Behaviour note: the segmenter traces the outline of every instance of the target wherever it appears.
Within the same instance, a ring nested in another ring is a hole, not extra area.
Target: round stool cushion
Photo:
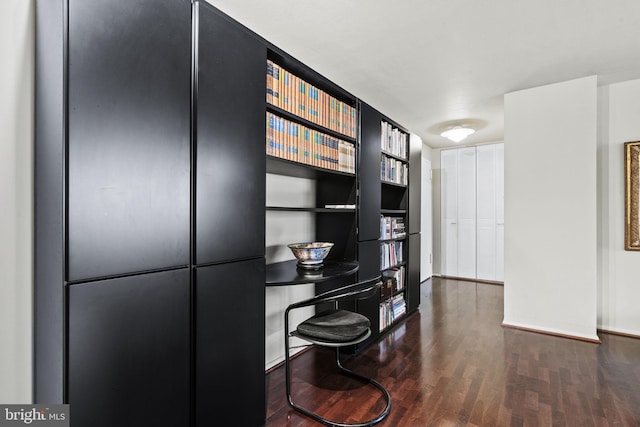
[[[354,340],[366,333],[370,327],[370,321],[366,316],[346,310],[341,310],[331,309],[319,313],[308,319],[299,325],[297,329],[298,334],[323,341],[332,342],[349,342]]]

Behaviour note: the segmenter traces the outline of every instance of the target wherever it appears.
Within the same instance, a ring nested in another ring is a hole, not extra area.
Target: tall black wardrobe
[[[401,217],[408,226],[406,237],[394,239],[404,244],[401,267],[406,269],[406,289],[398,290],[406,302],[406,315],[416,310],[419,303],[419,236],[420,144],[412,145],[401,161],[410,166],[408,183],[394,185],[381,181],[382,140],[381,123],[390,120],[364,102],[352,96],[202,0],[36,0],[35,263],[34,402],[39,403],[69,403],[72,427],[108,427],[257,426],[265,424],[265,185],[267,172],[315,180],[318,206],[304,208],[275,206],[266,209],[311,212],[316,216],[316,237],[336,242],[333,255],[359,260],[361,279],[381,274],[381,215]],[[358,136],[347,138],[356,152],[356,173],[343,173],[265,155],[266,111],[323,131],[321,126],[265,103],[267,58],[358,109]],[[382,337],[406,318],[404,312],[397,322],[384,326],[379,321],[385,302],[382,296],[349,307],[369,316],[374,330],[372,338],[355,352]],[[324,205],[345,202],[356,205],[340,211]]]
[[[263,425],[265,410],[264,358],[264,206],[265,202],[264,95],[266,50],[261,40],[207,4],[185,0],[37,0],[35,206],[35,403],[70,403],[72,426],[158,426]]]

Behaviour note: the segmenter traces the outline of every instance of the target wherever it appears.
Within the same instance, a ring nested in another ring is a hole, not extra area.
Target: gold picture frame
[[[625,250],[636,251],[640,251],[640,141],[628,142],[624,144],[625,178]]]

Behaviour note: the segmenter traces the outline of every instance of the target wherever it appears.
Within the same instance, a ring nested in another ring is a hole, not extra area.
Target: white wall
[[[637,305],[640,300],[640,252],[624,251],[624,182],[623,143],[631,141],[640,141],[640,79],[599,88],[599,126],[598,157],[598,202],[599,207],[598,234],[598,327],[605,330],[631,334],[640,336],[640,310]]]
[[[32,239],[33,130],[34,16],[34,0],[3,0],[0,4],[0,54],[2,59],[0,69],[0,280],[0,403],[30,403],[32,399],[32,272],[33,252]]]
[[[315,218],[313,213],[296,212],[266,211],[266,264],[295,259],[287,244],[315,240]],[[265,369],[269,369],[284,360],[284,311],[290,303],[312,297],[315,291],[314,285],[297,285],[293,286],[271,287],[266,288],[265,351]],[[267,174],[266,189],[266,206],[309,207],[315,207],[315,185],[313,180]],[[313,307],[292,311],[290,318],[291,328],[313,315]],[[296,345],[296,340],[291,340],[291,345]]]
[[[507,94],[505,98],[505,230],[505,269],[504,324],[596,340],[597,295],[596,268],[597,237],[596,172],[597,104],[597,78],[593,76],[585,78]]]

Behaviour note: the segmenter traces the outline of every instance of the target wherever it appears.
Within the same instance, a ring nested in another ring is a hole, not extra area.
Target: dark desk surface
[[[266,286],[280,286],[300,284],[316,283],[350,275],[358,272],[359,264],[355,261],[345,261],[325,260],[323,267],[317,270],[309,270],[307,271],[296,268],[297,260],[292,260],[266,265]]]

